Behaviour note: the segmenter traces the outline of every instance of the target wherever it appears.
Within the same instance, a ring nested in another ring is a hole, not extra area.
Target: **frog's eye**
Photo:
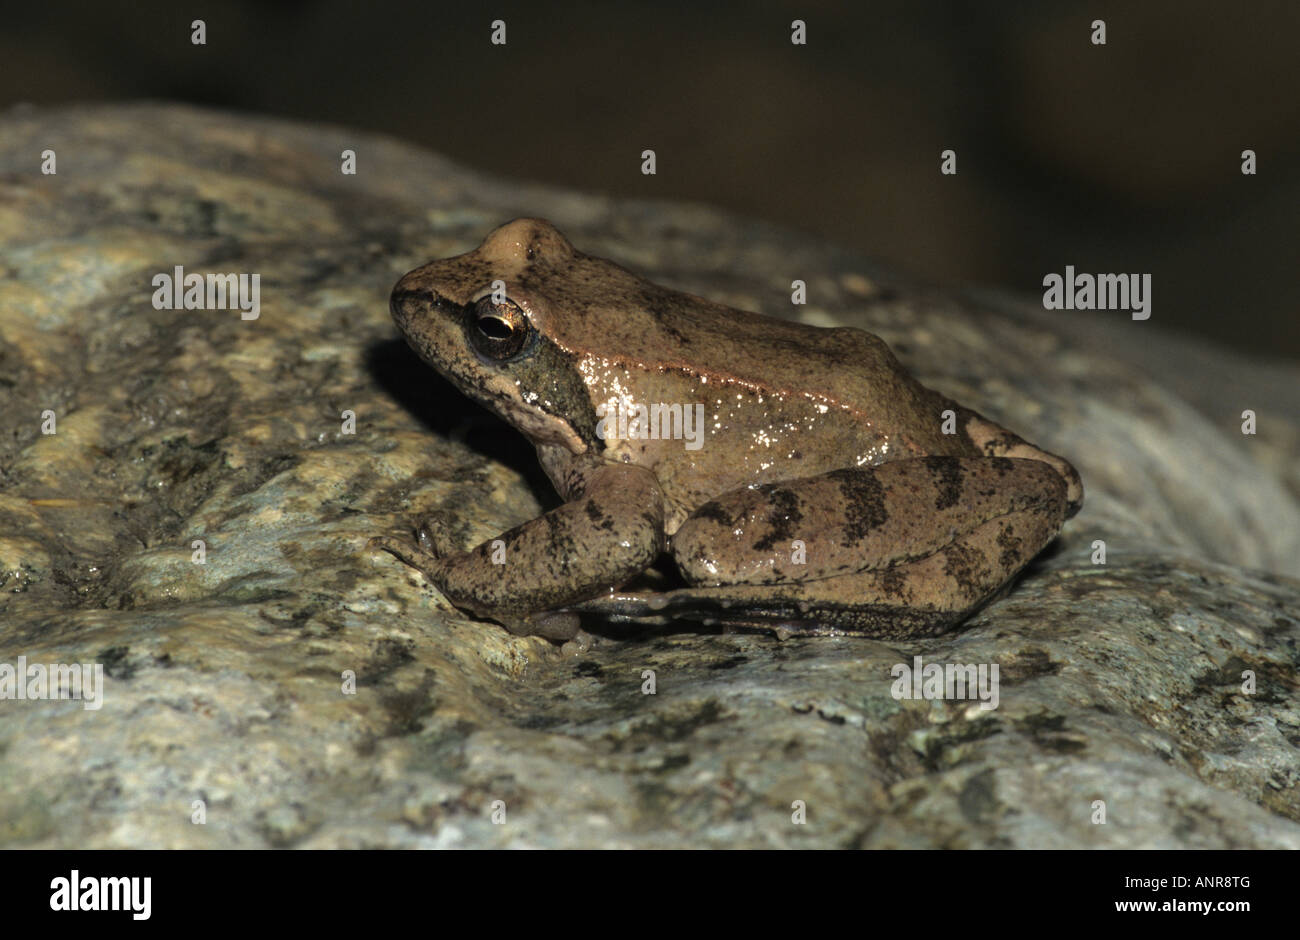
[[[510,359],[522,350],[533,332],[532,325],[519,307],[508,299],[501,303],[493,303],[491,296],[485,296],[473,306],[472,319],[467,331],[471,343],[478,352],[491,359],[499,361]]]

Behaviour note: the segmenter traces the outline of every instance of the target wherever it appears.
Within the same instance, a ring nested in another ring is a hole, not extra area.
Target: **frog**
[[[511,631],[567,644],[585,637],[584,617],[617,624],[697,621],[732,630],[766,630],[777,635],[846,635],[898,640],[934,636],[955,628],[1005,592],[1083,504],[1082,480],[1073,465],[912,378],[882,339],[855,326],[823,327],[752,313],[653,283],[617,263],[580,252],[548,220],[520,217],[493,230],[469,253],[427,263],[399,278],[388,303],[398,331],[417,356],[469,399],[494,412],[527,438],[562,502],[550,510],[468,550],[455,543],[447,527],[424,520],[408,536],[380,535],[369,542],[420,572],[458,609]],[[648,572],[676,569],[676,581],[638,588]]]

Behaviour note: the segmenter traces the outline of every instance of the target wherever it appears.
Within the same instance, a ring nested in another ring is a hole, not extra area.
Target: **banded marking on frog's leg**
[[[872,569],[887,568],[929,556],[992,519],[1023,511],[1037,514],[1057,529],[1063,518],[1066,484],[1055,470],[1041,461],[1009,458],[924,457],[857,469],[844,469],[817,476],[731,491],[699,508],[671,538],[671,549],[683,575],[691,585],[771,584],[792,581],[815,581]],[[1020,560],[1022,564],[1042,547],[1041,543]],[[797,553],[795,539],[803,544]]]
[[[1052,467],[1066,483],[1066,518],[1072,518],[1082,506],[1084,494],[1081,478],[1076,469],[1065,459],[1035,446],[1012,432],[986,419],[976,412],[950,402],[950,406],[965,418],[964,428],[969,439],[985,456],[1028,459],[1041,461]]]
[[[848,633],[889,640],[935,635],[954,627],[1000,593],[1027,561],[1054,537],[1060,524],[1062,500],[1054,514],[1038,508],[1014,511],[981,524],[930,555],[882,569],[868,570],[812,581],[688,588],[664,593],[611,595],[581,604],[580,609],[615,618],[660,620],[667,618],[698,619],[773,629],[778,635]]]
[[[500,623],[516,634],[537,634],[553,639],[572,639],[578,628],[576,616],[555,610],[619,585],[652,564],[663,548],[663,497],[653,473],[632,465],[607,465],[591,473],[582,496],[466,551],[437,557],[391,538],[373,539],[372,546],[386,550],[424,573],[455,606]],[[498,551],[492,543],[504,542],[504,564],[493,563]]]

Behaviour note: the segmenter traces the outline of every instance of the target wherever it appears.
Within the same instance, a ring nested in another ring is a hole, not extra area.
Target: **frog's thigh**
[[[905,566],[935,557],[944,547],[966,545],[983,551],[988,537],[1003,538],[988,571],[1004,571],[1003,581],[1034,556],[1061,526],[1066,506],[1066,484],[1052,467],[1038,459],[927,457],[735,490],[701,507],[673,534],[672,551],[685,579],[697,585],[773,584],[816,581],[875,570],[892,569],[882,577],[895,586]],[[944,563],[939,558],[915,569],[917,579]],[[1003,517],[1018,523],[1010,529],[988,524]],[[917,585],[909,590],[919,598]]]

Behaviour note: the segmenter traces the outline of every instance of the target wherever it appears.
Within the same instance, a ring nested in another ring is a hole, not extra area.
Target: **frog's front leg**
[[[577,616],[555,610],[619,585],[650,566],[663,549],[663,497],[654,475],[641,467],[609,464],[593,471],[580,497],[470,550],[438,556],[391,538],[378,538],[370,542],[422,571],[456,607],[501,623],[516,634],[536,634],[559,640],[571,639],[577,631]]]
[[[784,624],[800,629],[840,628],[887,638],[935,633],[955,625],[996,594],[1060,530],[1068,505],[1066,480],[1048,463],[1031,459],[925,457],[733,491],[699,508],[672,538],[672,551],[683,574],[695,587],[661,596],[651,608],[658,613],[704,609],[720,619]],[[613,600],[610,612],[636,615],[634,602],[620,611]]]

